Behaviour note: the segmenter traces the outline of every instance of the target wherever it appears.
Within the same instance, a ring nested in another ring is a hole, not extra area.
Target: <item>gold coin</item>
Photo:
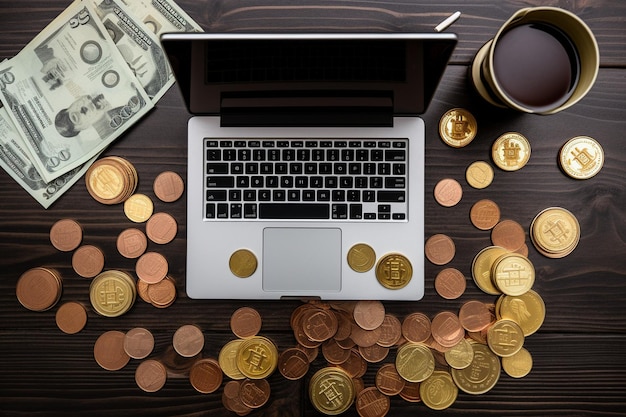
[[[309,388],[309,397],[312,404],[316,410],[326,415],[337,415],[342,413],[349,409],[354,401],[355,397],[355,388],[352,379],[349,374],[340,368],[336,367],[327,367],[319,370],[312,376]]]
[[[474,353],[471,343],[465,338],[463,338],[454,346],[450,349],[443,353],[447,363],[453,368],[456,369],[463,369],[469,366],[472,362]]]
[[[502,293],[494,284],[492,280],[492,268],[493,264],[498,257],[509,252],[505,249],[497,246],[490,246],[481,250],[475,257],[472,264],[472,277],[477,286],[484,292],[491,295],[497,295]]]
[[[384,256],[379,260],[376,266],[376,275],[378,282],[386,288],[394,290],[403,288],[410,282],[413,272],[412,266],[409,260],[403,255],[395,253],[391,253]]]
[[[514,378],[521,378],[527,375],[532,370],[533,360],[531,354],[525,348],[521,348],[519,352],[511,356],[502,358],[502,367],[506,373],[510,376]]]
[[[100,163],[96,163],[92,165],[86,174],[86,182],[87,188],[92,197],[98,201],[105,204],[111,204],[119,202],[118,199],[125,193],[126,183],[124,173],[117,164],[104,162],[100,161]]]
[[[475,138],[477,130],[477,122],[473,115],[467,110],[460,108],[453,108],[445,113],[441,118],[439,124],[439,130],[440,136],[444,143],[452,147],[458,148],[466,146]]]
[[[570,177],[576,179],[588,179],[596,175],[602,168],[604,161],[604,151],[600,144],[593,138],[586,136],[577,136],[566,142],[562,147],[559,153],[559,163],[562,170]]]
[[[539,294],[532,290],[521,295],[515,296],[504,295],[499,298],[496,311],[500,318],[505,319],[509,319],[515,321],[522,329],[524,336],[529,336],[537,331],[541,326],[545,320],[546,310],[545,303]]]
[[[473,343],[472,346],[474,352],[474,356],[471,365],[463,369],[452,369],[451,372],[454,381],[459,388],[466,393],[476,395],[485,393],[492,389],[498,381],[501,371],[501,363],[499,358],[490,350],[488,346],[478,343]]]
[[[136,285],[133,279],[125,272],[114,270],[109,270],[101,273],[94,278],[90,286],[90,301],[95,311],[99,314],[108,317],[116,317],[125,313],[133,306],[136,296]]]
[[[458,394],[458,389],[449,373],[444,371],[434,371],[430,377],[421,383],[420,388],[420,396],[424,404],[428,407],[434,410],[443,410],[451,406],[456,401]]]
[[[395,362],[398,373],[406,380],[410,382],[420,382],[425,380],[433,373],[435,365],[434,357],[430,349],[426,345],[415,343],[406,343],[398,349]]]
[[[241,380],[245,378],[245,376],[239,369],[237,365],[237,355],[239,347],[243,343],[243,339],[235,339],[225,344],[221,349],[218,356],[218,362],[225,375],[234,380]]]
[[[267,377],[273,373],[277,366],[278,358],[278,352],[276,347],[273,342],[266,338],[261,336],[257,336],[244,340],[239,347],[237,353],[237,366],[240,372],[248,378],[253,379],[262,379]]]
[[[492,158],[495,164],[501,169],[507,171],[515,171],[520,169],[526,165],[530,157],[531,149],[529,141],[522,135],[516,132],[509,132],[502,135],[493,142],[492,149]]]
[[[522,348],[525,339],[521,327],[514,321],[505,319],[501,319],[496,321],[493,325],[488,328],[487,339],[488,345],[492,352],[501,357],[511,356],[518,352]]]
[[[472,187],[478,189],[483,189],[487,187],[492,183],[494,176],[494,172],[491,166],[487,162],[481,161],[476,161],[468,166],[465,174],[467,183]]]
[[[491,275],[494,284],[503,294],[515,296],[524,294],[533,286],[535,279],[535,270],[533,265],[530,260],[522,255],[514,253],[502,255],[493,263]]]
[[[347,261],[349,265],[354,271],[362,273],[370,270],[374,265],[376,261],[376,255],[374,249],[368,245],[363,243],[359,243],[351,247],[347,255]]]
[[[577,247],[580,237],[580,227],[577,219],[572,213],[565,209],[557,207],[552,207],[544,210],[536,216],[531,225],[531,240],[539,252],[548,257],[555,258],[560,258],[568,255]]]
[[[229,260],[229,266],[232,273],[236,276],[242,278],[247,278],[251,276],[256,271],[258,264],[257,259],[253,252],[249,250],[245,249],[239,249],[232,254]]]
[[[142,223],[148,220],[152,215],[154,207],[151,199],[147,196],[143,194],[134,194],[124,202],[124,212],[128,219],[137,223]]]

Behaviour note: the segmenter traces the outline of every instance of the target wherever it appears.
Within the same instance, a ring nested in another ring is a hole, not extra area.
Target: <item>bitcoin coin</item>
[[[467,367],[463,369],[452,369],[451,372],[453,379],[458,388],[466,393],[476,395],[486,393],[495,386],[499,379],[501,371],[501,363],[499,358],[490,350],[488,346],[478,343],[473,343],[472,348],[474,353],[472,363]]]
[[[243,339],[236,339],[230,341],[223,346],[220,351],[218,357],[218,362],[225,375],[234,380],[241,380],[245,378],[245,374],[241,373],[237,365],[237,355],[239,347],[243,343]]]
[[[95,311],[102,316],[111,317],[117,317],[127,312],[133,306],[136,296],[136,286],[135,282],[127,273],[116,270],[109,270],[101,273],[94,278],[90,286],[90,301]]]
[[[502,367],[506,373],[510,376],[514,378],[521,378],[527,375],[532,370],[533,360],[531,354],[525,348],[521,348],[520,351],[511,356],[502,358]]]
[[[487,339],[488,345],[492,352],[501,357],[511,356],[518,352],[523,346],[525,339],[521,328],[515,321],[504,319],[500,319],[490,326],[487,335]]]
[[[566,209],[557,207],[550,207],[540,212],[534,219],[531,224],[531,240],[538,251],[547,257],[554,258],[561,258],[570,254],[577,247],[580,237],[580,226],[575,216]]]
[[[349,409],[353,403],[355,398],[355,389],[351,377],[343,369],[336,367],[327,367],[319,370],[311,377],[309,388],[309,396],[311,403],[317,411],[326,415],[338,415]]]
[[[257,259],[253,252],[249,250],[245,249],[239,249],[232,254],[229,260],[229,266],[232,273],[236,276],[240,278],[247,278],[251,276],[256,271],[258,263]]]
[[[351,247],[347,255],[347,261],[349,266],[355,271],[361,273],[369,271],[374,265],[376,261],[376,255],[374,250],[368,245],[363,243],[359,243]]]
[[[473,115],[465,109],[459,108],[453,108],[445,113],[441,118],[439,124],[439,130],[440,136],[444,143],[452,147],[458,148],[466,146],[473,141],[477,132],[477,122]]]
[[[132,194],[124,203],[124,212],[128,219],[137,223],[142,223],[148,220],[152,215],[154,207],[151,199],[147,196],[143,194]]]
[[[86,186],[89,193],[95,200],[103,204],[111,205],[123,202],[133,194],[136,188],[138,181],[137,172],[133,165],[128,161],[123,158],[114,156],[110,156],[99,159],[88,170],[85,175]]]
[[[267,377],[273,373],[277,366],[278,360],[278,352],[276,347],[273,342],[266,338],[261,336],[257,336],[244,340],[239,347],[237,353],[237,366],[240,372],[248,378],[253,379],[262,379]]]
[[[397,350],[395,363],[397,371],[406,381],[413,382],[421,382],[427,379],[433,373],[435,366],[435,362],[433,354],[429,348],[423,344],[413,343],[406,343]]]
[[[458,395],[458,389],[449,373],[444,371],[434,371],[430,377],[421,383],[420,388],[420,396],[424,404],[428,407],[434,410],[443,410],[450,407],[456,400]]]
[[[516,296],[521,295],[530,290],[534,283],[535,279],[535,270],[533,265],[529,259],[519,254],[511,253],[502,255],[496,259],[493,265],[491,274],[494,285],[503,293],[507,295]]]
[[[509,132],[502,135],[493,142],[492,149],[492,158],[494,163],[501,169],[507,171],[515,171],[524,167],[529,160],[531,153],[531,148],[528,139],[519,133],[515,132]]]
[[[376,266],[376,277],[379,283],[386,288],[394,290],[404,288],[411,280],[413,272],[412,266],[408,258],[403,255],[396,253],[390,253],[382,257],[378,262]]]
[[[593,138],[586,136],[577,136],[567,141],[560,150],[559,155],[559,163],[562,170],[570,177],[576,179],[588,179],[596,175],[602,168],[604,161],[604,151],[600,144]]]
[[[494,172],[491,166],[487,162],[483,161],[476,161],[469,165],[466,171],[465,177],[468,184],[472,187],[478,189],[483,189],[487,187],[492,183],[494,176]]]

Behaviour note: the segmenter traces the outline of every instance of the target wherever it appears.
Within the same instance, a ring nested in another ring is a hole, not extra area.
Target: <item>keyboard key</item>
[[[257,206],[257,204],[244,204],[244,218],[249,219],[256,219],[258,215]]]
[[[332,218],[335,219],[347,219],[348,217],[348,205],[346,204],[333,204],[332,207]]]
[[[219,163],[216,162],[212,163],[207,163],[207,174],[228,174],[229,172],[229,164],[227,163]]]
[[[230,188],[234,187],[235,181],[234,177],[226,176],[208,176],[206,179],[206,186],[209,188]]]
[[[400,150],[394,149],[392,150],[386,150],[385,153],[385,161],[405,161],[406,157],[406,154],[404,150]]]
[[[405,202],[405,191],[383,191],[377,191],[377,202]]]
[[[330,208],[328,204],[306,203],[285,203],[281,204],[273,203],[259,203],[259,219],[330,219]]]
[[[227,194],[227,190],[207,190],[206,195],[206,201],[226,201]]]
[[[362,219],[363,217],[362,209],[362,205],[360,204],[350,204],[349,209],[349,215],[350,219]]]
[[[217,218],[222,219],[228,218],[229,209],[228,211],[229,205],[226,203],[221,203],[217,204]]]

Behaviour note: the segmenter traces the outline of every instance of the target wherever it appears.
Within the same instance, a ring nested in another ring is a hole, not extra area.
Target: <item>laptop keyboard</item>
[[[408,209],[408,139],[402,139],[238,139],[222,139],[206,138],[205,143],[205,220],[277,220],[406,221]]]

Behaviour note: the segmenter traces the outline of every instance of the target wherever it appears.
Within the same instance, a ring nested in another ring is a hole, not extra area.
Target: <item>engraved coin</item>
[[[390,401],[389,397],[381,392],[375,387],[368,387],[357,393],[355,404],[358,414],[362,417],[382,417],[386,416],[390,409]]]
[[[87,313],[83,305],[77,302],[67,302],[60,306],[56,313],[55,318],[56,323],[60,330],[67,334],[74,334],[80,332],[85,327],[87,320]]]
[[[205,341],[203,333],[197,326],[191,325],[183,325],[176,330],[173,337],[173,346],[178,354],[184,357],[193,357],[199,354],[203,349]]]
[[[474,353],[471,343],[466,339],[462,338],[457,344],[448,350],[443,353],[447,363],[453,368],[458,369],[463,369],[469,366],[472,362]]]
[[[349,359],[350,353],[350,349],[344,348],[333,338],[325,341],[322,345],[322,353],[325,360],[330,364],[338,365],[344,363]]]
[[[303,331],[310,341],[318,342],[322,342],[329,339],[334,336],[338,328],[338,321],[333,311],[322,309],[311,309],[303,314],[301,323]]]
[[[469,165],[466,170],[465,177],[468,184],[472,187],[478,189],[483,189],[487,187],[492,183],[494,176],[494,172],[491,166],[487,162],[483,161],[476,161]]]
[[[153,284],[147,284],[147,295],[149,303],[158,308],[166,308],[172,305],[176,299],[177,294],[176,291],[176,286],[174,280],[167,276],[162,280]]]
[[[370,363],[378,363],[384,360],[388,356],[389,352],[389,348],[383,347],[375,343],[370,346],[358,346],[358,350],[360,354],[364,360]]]
[[[130,358],[126,353],[124,349],[124,341],[125,333],[118,331],[112,330],[104,333],[99,336],[94,345],[94,357],[96,361],[104,370],[115,371],[122,369],[129,362]]]
[[[524,167],[529,160],[531,152],[530,142],[524,136],[516,132],[509,132],[502,135],[493,142],[492,149],[492,158],[495,164],[501,169],[507,171],[515,171]]]
[[[177,233],[177,222],[169,213],[160,212],[152,215],[148,220],[146,224],[146,234],[151,241],[158,244],[166,244],[171,242],[175,237]]]
[[[356,303],[354,308],[353,315],[355,322],[362,328],[366,330],[373,330],[379,327],[383,322],[385,318],[385,308],[382,302],[375,300],[361,300]]]
[[[243,404],[253,409],[259,408],[266,404],[269,399],[271,391],[270,385],[268,381],[264,379],[245,379],[240,386],[239,396]]]
[[[454,268],[445,268],[439,272],[435,278],[435,282],[434,283],[436,292],[443,298],[452,300],[460,297],[465,292],[466,286],[466,279],[462,272]]]
[[[374,250],[368,245],[363,243],[359,243],[351,247],[347,255],[347,260],[348,264],[354,271],[362,273],[370,270],[374,265],[376,261],[376,255]]]
[[[189,379],[191,384],[198,392],[206,394],[212,393],[218,390],[222,383],[223,379],[223,373],[217,360],[210,358],[196,360],[189,371]]]
[[[148,220],[152,215],[154,207],[151,199],[147,196],[143,194],[134,194],[124,202],[124,212],[128,219],[137,223],[142,223]]]
[[[49,309],[56,305],[61,296],[62,290],[62,281],[60,276],[55,272],[49,269],[41,267],[37,267],[28,270],[21,275],[16,285],[16,295],[19,302],[26,308],[32,311],[44,311]]]
[[[77,248],[81,243],[83,236],[82,228],[79,223],[71,219],[61,219],[53,224],[50,230],[50,240],[53,246],[60,251],[68,252]]]
[[[311,403],[317,411],[326,415],[338,415],[349,409],[353,403],[355,398],[355,389],[351,377],[342,369],[335,367],[327,367],[319,370],[312,376],[309,386],[309,396]]]
[[[465,329],[469,332],[478,332],[486,328],[491,324],[493,317],[487,305],[480,301],[476,300],[471,300],[464,303],[459,310],[459,319],[462,326]]]
[[[513,220],[502,220],[492,228],[491,239],[494,246],[502,247],[512,252],[514,252],[521,248],[525,241],[525,231],[521,225]]]
[[[226,409],[235,413],[240,416],[244,416],[252,412],[251,408],[244,405],[240,398],[240,388],[243,381],[230,381],[225,384],[223,391],[222,399],[223,404]]]
[[[391,253],[383,256],[378,262],[376,266],[376,275],[378,282],[386,288],[394,290],[404,288],[411,280],[413,272],[412,266],[408,258],[403,255],[395,253]]]
[[[123,158],[113,156],[109,156],[100,159],[93,164],[88,170],[85,175],[87,189],[90,195],[98,202],[109,205],[121,203],[133,194],[136,188],[138,180],[137,173],[133,165],[128,161]]]
[[[149,359],[140,363],[135,372],[135,381],[139,388],[146,392],[156,392],[163,388],[166,382],[167,376],[167,371],[163,364],[156,360]]]
[[[164,256],[156,252],[146,252],[137,260],[136,267],[136,272],[139,278],[149,284],[154,284],[164,279],[168,272],[168,263]]]
[[[305,352],[297,348],[288,348],[279,355],[278,364],[278,369],[282,376],[290,380],[298,380],[305,376],[309,369],[310,364],[308,357]]]
[[[593,138],[586,136],[577,136],[567,141],[562,147],[559,153],[559,163],[562,170],[570,177],[576,179],[588,179],[596,175],[602,168],[604,161],[604,151],[600,144]]]
[[[433,374],[420,385],[420,396],[424,404],[428,407],[434,410],[443,410],[448,408],[456,401],[458,394],[458,389],[449,373],[444,371],[434,371]]]
[[[521,348],[520,351],[511,356],[502,358],[502,367],[506,373],[510,376],[514,378],[520,378],[524,377],[529,374],[532,369],[533,364],[533,360],[531,355],[529,351],[524,348]]]
[[[425,255],[429,261],[436,265],[443,265],[449,263],[454,258],[455,252],[455,245],[453,241],[449,236],[442,234],[435,234],[428,238],[425,244]]]
[[[266,337],[256,336],[249,339],[244,340],[239,347],[237,354],[237,365],[240,372],[248,378],[253,379],[262,379],[267,377],[273,373],[277,366],[278,360],[278,352],[276,346]]]
[[[386,314],[383,322],[380,327],[381,333],[376,343],[377,344],[384,347],[391,347],[395,345],[399,341],[402,336],[402,324],[399,319],[392,315]]]
[[[503,319],[510,319],[517,323],[522,329],[524,336],[529,336],[533,334],[540,328],[544,321],[546,313],[545,303],[539,294],[531,289],[522,295],[516,296],[511,296],[505,295],[501,297],[498,310],[499,317]]]
[[[531,240],[538,251],[547,257],[554,258],[561,258],[570,254],[577,247],[580,237],[580,226],[575,216],[566,209],[557,207],[550,207],[540,212],[534,219],[531,225]]]
[[[404,338],[411,342],[416,343],[424,342],[431,337],[431,320],[424,314],[419,312],[415,312],[410,314],[403,320],[401,330],[402,328],[402,334]]]
[[[497,288],[504,294],[514,296],[521,295],[528,291],[533,286],[535,279],[535,270],[533,265],[529,259],[519,254],[504,254],[495,261],[492,268],[492,279]]]
[[[467,110],[460,108],[453,108],[445,113],[441,118],[439,124],[439,130],[440,136],[444,143],[452,147],[458,148],[466,146],[475,138],[477,131],[477,122],[473,115]]]
[[[472,363],[467,367],[463,369],[452,369],[451,372],[453,379],[459,389],[467,393],[476,395],[486,393],[495,386],[499,379],[501,371],[501,365],[499,357],[490,350],[488,346],[475,342],[472,346],[474,353]]]
[[[133,279],[125,272],[114,270],[109,270],[101,273],[92,280],[90,287],[90,301],[95,311],[99,314],[108,317],[117,317],[127,312],[133,306],[136,296],[136,285]]]
[[[240,380],[245,378],[245,374],[241,373],[237,365],[237,356],[239,347],[243,343],[243,339],[235,339],[225,344],[221,349],[218,356],[218,362],[225,375],[234,380]]]
[[[419,393],[420,383],[418,382],[410,382],[406,381],[404,387],[399,395],[403,400],[413,403],[417,403],[421,401],[420,392]]]
[[[118,236],[116,243],[118,251],[124,257],[133,259],[141,256],[147,250],[147,239],[145,235],[141,230],[134,228],[130,228],[121,232]]]
[[[178,200],[182,195],[184,191],[184,182],[180,175],[172,171],[166,171],[159,174],[155,179],[153,185],[153,190],[158,199],[164,202],[173,202]]]
[[[457,315],[448,311],[443,311],[434,316],[431,322],[432,335],[435,341],[445,348],[450,348],[455,345],[465,336],[465,332],[461,324]]]
[[[250,307],[241,307],[234,312],[231,317],[230,322],[231,331],[238,337],[242,339],[250,338],[257,335],[260,331],[262,324],[262,319],[258,311]]]
[[[152,353],[154,346],[154,338],[151,332],[144,328],[137,327],[129,330],[125,335],[124,342],[124,349],[128,356],[134,359],[144,359]]]
[[[101,272],[104,267],[105,260],[104,258],[104,254],[98,247],[91,245],[83,245],[74,251],[72,258],[72,266],[75,272],[82,277],[87,278],[93,278]]]
[[[442,206],[446,207],[450,207],[454,206],[459,203],[463,195],[463,191],[461,186],[457,180],[450,178],[446,178],[439,181],[436,185],[434,189],[434,196],[436,201]]]
[[[422,344],[412,343],[406,343],[399,348],[396,355],[395,365],[398,372],[404,379],[410,382],[421,382],[427,379],[433,373],[435,366],[435,360],[430,348]]]
[[[470,209],[470,220],[475,227],[481,230],[491,230],[500,220],[500,210],[498,205],[491,200],[485,199],[476,202]]]
[[[232,254],[229,260],[229,266],[232,273],[236,276],[240,278],[247,278],[254,274],[258,266],[258,262],[256,257],[252,251],[245,249],[239,249]]]
[[[489,348],[497,355],[501,357],[511,356],[518,352],[522,347],[525,339],[522,330],[518,324],[511,320],[501,319],[488,328],[487,340]]]
[[[406,384],[406,381],[401,377],[393,363],[386,363],[379,368],[376,374],[375,381],[376,387],[384,394],[389,396],[398,395],[402,391]]]
[[[472,264],[472,277],[477,286],[484,292],[491,295],[498,295],[502,293],[494,284],[492,280],[491,273],[493,264],[496,259],[503,254],[508,253],[507,249],[497,246],[490,246],[481,250],[475,257]]]

